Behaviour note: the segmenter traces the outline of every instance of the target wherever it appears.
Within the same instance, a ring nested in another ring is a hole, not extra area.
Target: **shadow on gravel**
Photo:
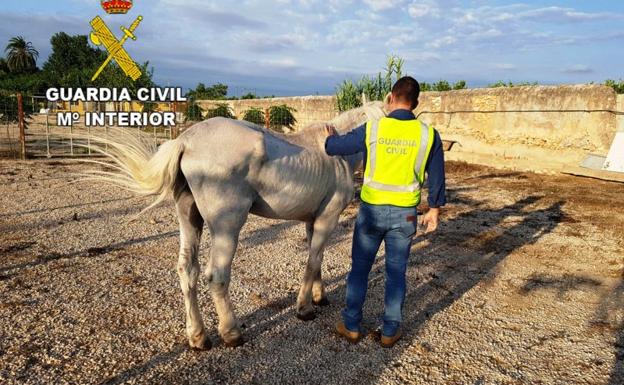
[[[594,325],[603,329],[607,332],[613,332],[615,336],[613,368],[612,368],[608,385],[619,385],[624,384],[624,272],[622,272],[622,277],[619,283],[612,292],[605,296],[598,308]]]
[[[520,289],[520,293],[525,295],[538,290],[555,290],[560,298],[568,291],[590,288],[595,288],[601,286],[601,281],[589,277],[566,274],[560,277],[556,277],[548,274],[534,274],[527,278],[524,285]]]
[[[29,214],[45,212],[47,213],[51,211],[72,208],[82,207],[92,205],[121,201],[126,202],[134,197],[125,197],[123,198],[119,198],[97,201],[61,206],[57,207],[47,208],[29,210],[18,212],[13,212],[4,214],[0,214],[0,218],[2,217],[19,216]]]
[[[557,227],[563,217],[561,200],[541,209],[529,208],[542,198],[531,196],[499,209],[476,208],[441,224],[439,231],[425,238],[416,239],[408,270],[410,288],[406,297],[404,327],[405,337],[392,349],[382,349],[376,345],[362,343],[352,346],[334,335],[333,326],[344,301],[344,274],[326,280],[329,287],[334,287],[328,293],[332,306],[319,309],[319,316],[312,324],[293,320],[296,293],[290,293],[272,301],[266,301],[256,310],[240,317],[246,339],[253,341],[235,350],[226,349],[219,341],[214,349],[194,357],[192,362],[180,361],[174,369],[158,379],[158,383],[194,383],[198,377],[204,383],[224,382],[229,383],[310,383],[341,384],[348,383],[371,384],[386,381],[386,370],[398,366],[393,361],[407,351],[416,355],[434,352],[436,348],[424,345],[411,346],[428,320],[437,313],[443,311],[482,280],[494,278],[498,264],[518,248],[534,243]],[[168,352],[157,355],[145,363],[121,372],[103,383],[116,384],[129,380],[150,381],[148,371],[158,365],[175,361],[187,351],[178,346]],[[379,258],[371,273],[369,287],[368,303],[379,303],[383,295],[383,258]],[[248,369],[250,356],[255,356],[253,378],[241,378],[236,374]],[[262,339],[262,343],[254,344],[263,334],[276,329],[280,330],[278,338]],[[342,227],[340,237],[353,230]],[[620,374],[623,368],[620,361],[615,371]],[[424,246],[419,246],[423,239],[427,241]],[[377,304],[374,311],[382,311]],[[624,342],[620,331],[620,343]]]
[[[94,220],[104,218],[112,218],[122,215],[135,214],[141,211],[144,207],[138,205],[134,205],[130,207],[123,207],[103,209],[97,209],[92,212],[74,212],[73,215],[67,215],[63,218],[56,219],[52,218],[41,220],[31,223],[24,223],[16,225],[10,223],[0,224],[0,231],[13,232],[17,232],[21,230],[48,230],[58,226],[77,221]]]
[[[186,345],[179,344],[175,348],[168,352],[155,355],[148,361],[125,372],[123,376],[115,376],[107,379],[99,383],[101,385],[118,385],[128,380],[157,366],[161,363],[169,361],[178,356],[188,349]]]
[[[113,251],[125,248],[134,245],[147,242],[159,240],[179,235],[179,231],[176,230],[144,237],[140,238],[131,239],[101,247],[92,247],[67,253],[53,253],[36,256],[34,260],[27,262],[6,266],[0,267],[0,274],[16,269],[30,268],[61,259],[75,258],[94,257]],[[6,275],[0,275],[0,279],[3,280],[11,277],[17,273]]]
[[[238,243],[248,246],[257,245],[274,241],[275,238],[280,236],[281,233],[287,230],[300,224],[302,222],[292,221],[287,221],[274,224],[268,226],[257,229],[251,232],[245,237],[240,239]]]

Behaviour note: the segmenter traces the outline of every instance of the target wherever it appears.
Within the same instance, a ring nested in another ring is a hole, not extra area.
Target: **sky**
[[[134,8],[126,15],[108,15],[102,10],[99,0],[0,0],[0,48],[13,36],[22,35],[40,51],[39,66],[43,64],[50,53],[50,37],[58,31],[87,35],[90,31],[89,21],[97,15],[101,15],[115,34],[121,38],[120,25],[129,26],[139,14],[145,18],[135,33],[139,40],[126,42],[125,48],[136,62],[149,61],[154,68],[154,80],[161,86],[194,87],[199,81],[208,85],[218,82],[229,84],[231,96],[253,91],[261,95],[301,95],[333,93],[337,83],[346,78],[356,79],[365,74],[371,75],[383,70],[387,55],[395,54],[405,59],[405,72],[421,81],[466,80],[469,86],[478,87],[500,80],[518,82],[527,81],[547,84],[601,82],[608,78],[624,79],[624,0],[565,1],[527,0],[523,1],[399,0],[279,0],[272,1],[134,0]]]

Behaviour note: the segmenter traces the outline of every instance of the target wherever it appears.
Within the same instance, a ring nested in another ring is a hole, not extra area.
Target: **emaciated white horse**
[[[213,118],[192,126],[176,139],[165,142],[157,149],[152,140],[121,133],[114,139],[100,139],[109,149],[98,148],[113,160],[113,172],[93,171],[96,178],[114,183],[137,193],[158,196],[150,208],[167,198],[172,192],[176,205],[180,230],[180,248],[177,269],[185,302],[187,334],[191,348],[209,349],[211,345],[199,310],[197,298],[197,283],[200,272],[198,254],[203,225],[207,225],[212,239],[209,262],[204,271],[219,319],[218,332],[227,346],[237,346],[244,342],[233,311],[229,291],[232,261],[237,247],[239,233],[249,213],[269,218],[305,221],[309,256],[296,304],[297,318],[309,321],[316,316],[312,304],[328,304],[321,278],[323,251],[329,236],[337,225],[340,214],[352,199],[354,192],[353,173],[361,164],[362,156],[330,157],[324,151],[325,129],[329,123],[341,134],[367,121],[385,116],[379,101],[345,113],[328,123],[311,124],[295,134],[281,135],[247,122],[220,118]]]

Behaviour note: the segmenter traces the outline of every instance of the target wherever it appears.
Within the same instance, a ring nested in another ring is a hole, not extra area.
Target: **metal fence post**
[[[170,138],[168,139],[173,139],[177,138],[178,134],[177,109],[177,104],[178,103],[174,102],[172,104],[172,108],[171,108],[174,114],[174,126],[170,127]]]
[[[89,126],[87,126],[87,139],[88,155],[91,155],[91,127]]]
[[[73,143],[73,118],[71,119],[70,128],[70,153],[73,157],[74,154]],[[73,102],[69,101],[69,109],[71,115],[72,109],[72,103]]]
[[[51,158],[50,147],[50,138],[49,119],[49,111],[47,111],[46,114],[46,141],[47,157],[50,158]]]
[[[19,129],[20,147],[20,157],[23,161],[26,159],[25,126],[24,122],[23,99],[22,93],[17,93],[18,113],[18,125]]]

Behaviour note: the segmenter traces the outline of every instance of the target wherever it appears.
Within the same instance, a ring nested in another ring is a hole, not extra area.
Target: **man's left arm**
[[[426,232],[428,233],[437,230],[439,212],[439,208],[446,204],[444,156],[442,141],[438,132],[434,130],[434,142],[426,166],[426,170],[428,177],[428,203],[430,210],[424,215],[420,221],[422,225],[426,225]]]
[[[358,127],[344,135],[338,135],[327,131],[328,136],[325,142],[325,150],[327,154],[331,156],[340,155],[351,155],[360,152],[366,151],[365,137],[366,135],[366,126],[365,124]]]

